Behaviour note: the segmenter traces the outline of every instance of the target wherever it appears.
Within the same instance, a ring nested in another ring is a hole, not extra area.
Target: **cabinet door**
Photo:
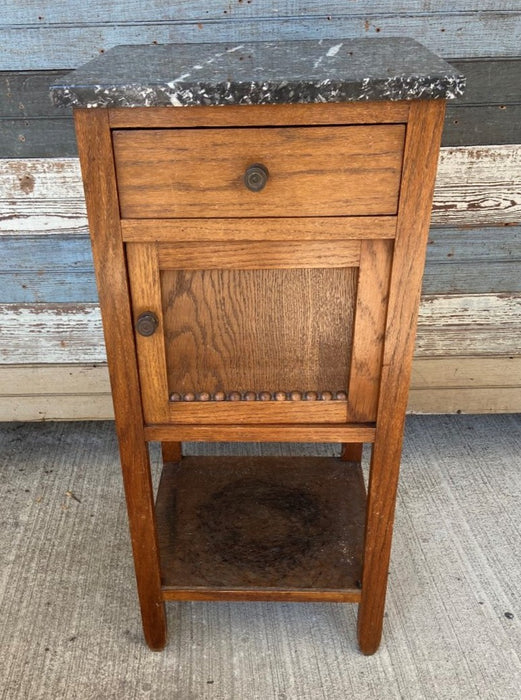
[[[327,423],[374,420],[381,365],[389,269],[392,249],[392,241],[337,240],[333,241],[254,241],[151,243],[128,243],[127,253],[144,413],[146,423],[277,423]]]

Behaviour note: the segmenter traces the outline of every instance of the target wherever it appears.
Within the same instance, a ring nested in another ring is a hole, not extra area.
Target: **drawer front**
[[[383,125],[300,127],[114,130],[113,141],[122,218],[288,217],[323,216],[394,215],[397,211],[405,132],[403,124]],[[262,164],[268,172],[266,184],[260,191],[251,191],[245,184],[245,172],[254,164]]]

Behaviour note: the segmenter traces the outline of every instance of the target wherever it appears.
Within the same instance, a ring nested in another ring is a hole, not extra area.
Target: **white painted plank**
[[[468,225],[519,222],[521,218],[521,146],[490,146],[449,147],[441,149],[434,197],[432,222],[441,225]]]
[[[2,321],[2,332],[0,336],[0,363],[98,363],[106,360],[99,306],[92,304],[56,304],[12,305],[0,304],[0,317]]]
[[[450,296],[424,297],[421,304],[416,347],[416,356],[421,357],[468,355],[517,355],[521,346],[521,295],[490,295]],[[21,305],[0,304],[0,316],[2,320],[2,332],[0,336],[0,363],[96,363],[105,361],[105,356],[99,307],[95,304],[49,304]]]
[[[29,25],[12,25],[6,29],[0,48],[0,70],[32,70],[74,68],[98,56],[100,52],[121,44],[225,42],[239,43],[269,38],[278,40],[323,38],[413,36],[442,57],[519,56],[519,37],[521,33],[521,13],[518,8],[511,11],[416,12],[412,13],[394,11],[369,13],[362,7],[356,9],[360,13],[354,15],[352,7],[333,13],[325,6],[318,14],[301,14],[299,7],[289,4],[285,12],[271,15],[260,12],[258,17],[241,17],[239,13],[223,14],[222,19],[207,19],[204,10],[200,10],[189,20],[178,20],[171,10],[165,18],[144,22],[105,21],[105,14],[95,23],[79,26],[73,19],[68,23],[47,24],[36,19]]]
[[[75,158],[36,158],[27,160],[15,159],[0,159],[0,234],[38,235],[67,234],[88,234],[88,228],[79,160]]]
[[[434,197],[432,221],[434,225],[444,226],[463,225],[494,225],[521,221],[521,144],[503,146],[451,147],[442,149]],[[52,159],[0,159],[0,235],[88,234],[88,230],[79,163],[77,158]]]
[[[518,354],[521,344],[521,295],[479,295],[461,296],[441,295],[432,297],[423,297],[421,303],[415,354],[422,357],[452,355]]]

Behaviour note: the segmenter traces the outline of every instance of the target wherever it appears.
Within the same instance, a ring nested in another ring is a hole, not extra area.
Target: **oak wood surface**
[[[144,439],[139,387],[133,338],[124,252],[121,238],[117,234],[119,222],[116,188],[107,115],[104,111],[78,110],[75,115],[77,133],[92,239],[92,247],[98,281],[100,300],[104,321],[105,335],[121,460],[138,589],[145,636],[150,648],[161,649],[166,642],[166,621],[160,586],[157,538],[156,534],[153,497],[148,453]]]
[[[360,648],[365,655],[375,653],[381,638],[394,515],[394,511],[405,416],[424,261],[440,140],[445,106],[443,101],[418,102],[411,105],[405,148],[398,225],[391,275],[381,382],[376,425],[376,436],[372,451],[368,491],[362,587],[362,596],[358,616],[358,635]]]
[[[168,386],[167,371],[163,333],[166,329],[161,303],[161,288],[156,245],[134,244],[126,246],[127,261],[131,294],[134,328],[141,313],[152,311],[160,325],[152,336],[142,336],[136,330],[134,333],[137,352],[140,381],[141,399],[145,422],[166,422],[168,418]]]
[[[276,216],[282,213],[287,216],[389,215],[396,213],[405,127],[400,124],[362,126],[326,126],[216,129],[130,130],[112,131],[122,218],[223,217]],[[262,163],[269,172],[267,184],[261,192],[250,192],[242,181],[246,169],[254,163]]]
[[[161,275],[162,296],[169,392],[264,391],[336,391],[347,387],[351,333],[356,289],[356,268],[339,269],[247,270],[163,271]],[[339,364],[338,357],[347,358]]]
[[[108,110],[111,128],[189,128],[206,126],[223,127],[234,127],[246,123],[252,126],[296,126],[329,124],[397,123],[406,122],[409,111],[409,104],[406,100],[395,102],[383,102],[337,103],[258,105],[230,105],[223,109],[216,109],[211,106],[186,107],[181,109],[161,108],[135,108],[131,110],[123,108],[112,108]]]
[[[218,424],[251,423],[262,423],[267,424],[280,423],[343,423],[354,419],[349,415],[347,401],[277,401],[233,401],[185,402],[181,403],[173,402],[169,404],[168,420],[177,424],[213,423]]]
[[[349,413],[351,420],[372,421],[376,418],[383,352],[389,283],[393,249],[392,242],[367,240],[362,242],[357,294],[348,396],[349,406]]]
[[[165,219],[126,219],[121,222],[123,240],[130,242],[214,241],[299,240],[319,241],[326,240],[353,240],[365,238],[369,234],[371,238],[393,238],[396,230],[396,217],[392,216],[372,217],[368,216],[360,217],[282,217],[244,218],[218,218],[214,219],[202,218],[169,220]]]
[[[213,270],[236,269],[248,270],[271,269],[324,268],[358,267],[360,258],[360,241],[331,240],[326,243],[319,241],[296,241],[258,241],[186,242],[164,243],[158,245],[158,257],[160,269],[169,270]]]
[[[278,424],[221,424],[151,425],[145,427],[144,432],[147,441],[192,441],[215,442],[229,441],[252,442],[364,442],[372,443],[375,435],[375,427],[370,424],[348,424],[344,423],[328,424]]]

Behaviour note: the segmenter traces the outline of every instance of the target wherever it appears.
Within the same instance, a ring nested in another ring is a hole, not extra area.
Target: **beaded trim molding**
[[[335,391],[337,392],[325,391],[320,392],[314,391],[292,391],[288,392],[280,391],[273,392],[265,391],[258,392],[250,391],[241,392],[237,391],[226,392],[220,391],[213,393],[204,391],[200,392],[188,392],[184,393],[176,392],[172,392],[169,397],[170,402],[212,402],[235,401],[347,401],[347,391]]]

